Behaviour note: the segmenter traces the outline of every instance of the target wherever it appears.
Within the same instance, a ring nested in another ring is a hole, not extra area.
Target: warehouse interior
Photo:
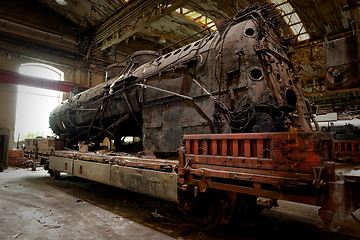
[[[44,87],[46,85],[36,79],[19,78],[18,73],[22,64],[45,64],[63,72],[62,80],[71,86],[50,84],[48,88],[67,92],[72,86],[83,87],[93,87],[105,81],[106,69],[109,65],[119,63],[135,52],[141,50],[152,50],[159,51],[163,54],[200,39],[216,29],[213,19],[224,19],[231,18],[241,9],[257,1],[143,1],[26,1],[1,1],[1,98],[1,113],[1,128],[10,130],[10,148],[14,147],[18,135],[15,137],[15,125],[17,85]],[[305,96],[318,105],[321,113],[335,113],[353,112],[359,108],[359,85],[357,72],[358,56],[358,30],[357,1],[346,0],[330,1],[292,1],[274,0],[272,1],[258,1],[262,4],[272,2],[276,8],[282,10],[284,22],[280,29],[283,35],[291,37],[294,44],[293,60],[297,65]],[[334,65],[339,69],[338,77],[333,77]],[[340,51],[342,55],[337,59],[333,59]],[[331,48],[336,48],[335,53],[326,50]]]
[[[270,6],[278,11],[281,21],[276,30],[291,43],[288,54],[297,71],[296,77],[300,80],[304,96],[313,103],[320,121],[324,121],[322,130],[328,131],[329,121],[350,123],[360,138],[360,47],[360,2],[356,0],[215,0],[62,0],[0,0],[0,153],[2,168],[11,165],[8,154],[21,150],[21,146],[27,138],[55,136],[49,127],[48,117],[51,111],[63,101],[82,91],[96,86],[112,78],[117,77],[116,67],[126,63],[136,51],[154,50],[160,55],[164,55],[213,33],[225,23],[221,19],[232,19],[238,12],[256,2],[263,6]],[[351,232],[356,226],[351,221],[350,225],[343,228]],[[161,238],[177,237],[165,233],[165,235],[153,235]],[[111,235],[106,237],[97,235],[98,238],[111,239]],[[21,237],[20,233],[12,238]],[[137,238],[144,238],[145,233]],[[220,236],[212,236],[215,240]],[[360,234],[354,230],[354,234]]]

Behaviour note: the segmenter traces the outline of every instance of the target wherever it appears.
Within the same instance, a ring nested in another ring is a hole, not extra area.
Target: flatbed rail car
[[[64,142],[61,140],[54,137],[49,137],[45,138],[41,137],[31,138],[25,139],[25,144],[23,150],[23,163],[22,163],[24,167],[28,167],[35,171],[38,166],[44,165],[48,163],[48,159],[52,152],[56,150],[63,149],[64,147]],[[47,166],[44,167],[47,168]]]
[[[237,13],[233,18],[214,21],[218,31],[161,56],[159,52],[143,51],[134,53],[125,64],[119,63],[120,70],[116,77],[78,94],[65,101],[52,111],[49,118],[49,124],[54,133],[66,142],[66,147],[76,150],[80,142],[99,148],[106,137],[113,142],[116,151],[132,151],[122,140],[129,135],[142,140],[133,146],[142,151],[151,153],[159,157],[172,156],[176,158],[177,150],[185,139],[186,147],[180,151],[179,160],[170,160],[114,154],[101,155],[85,153],[56,151],[49,159],[49,167],[55,177],[62,172],[161,198],[177,202],[184,213],[201,219],[211,225],[225,224],[233,218],[259,212],[261,208],[276,205],[276,199],[281,199],[321,206],[320,215],[328,228],[333,218],[342,219],[359,207],[359,182],[358,169],[351,167],[349,176],[336,171],[333,142],[331,135],[312,133],[311,122],[320,130],[314,115],[314,107],[304,96],[295,66],[291,61],[291,39],[282,37],[277,30],[282,24],[282,15],[271,5],[253,4]]]
[[[53,175],[58,176],[59,172],[65,172],[83,178],[171,201],[179,203],[180,207],[185,213],[206,219],[206,223],[213,225],[226,224],[236,215],[253,214],[265,207],[269,208],[276,205],[276,200],[284,200],[318,206],[320,207],[319,214],[326,228],[330,227],[330,223],[334,219],[343,220],[353,212],[360,207],[360,168],[358,164],[344,165],[335,163],[332,135],[319,133],[256,133],[254,134],[212,134],[184,135],[186,146],[179,150],[179,160],[168,160],[155,158],[137,157],[127,154],[111,154],[80,153],[76,151],[56,151],[49,158],[49,168],[53,171]]]

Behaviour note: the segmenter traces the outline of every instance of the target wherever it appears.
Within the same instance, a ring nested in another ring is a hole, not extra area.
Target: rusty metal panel
[[[144,100],[146,102],[156,101],[157,100],[172,97],[176,96],[173,94],[171,94],[171,92],[178,93],[183,92],[181,93],[186,94],[188,93],[182,91],[183,85],[182,83],[184,82],[186,78],[182,77],[178,78],[170,78],[165,76],[159,77],[154,78],[147,81],[147,84],[152,84],[150,85],[157,88],[147,88],[145,89]],[[170,91],[166,92],[162,90]]]
[[[360,164],[360,140],[336,140],[334,141],[335,155],[337,160],[345,161],[350,162],[359,162]]]
[[[148,107],[143,110],[143,119],[144,125],[143,125],[145,129],[157,128],[161,128],[162,126],[162,120],[161,122],[162,116],[162,108],[161,108]]]
[[[325,56],[326,79],[325,84],[326,88],[335,88],[337,89],[353,87],[357,87],[359,83],[359,79],[358,78],[359,74],[358,70],[359,66],[359,58],[357,50],[356,36],[349,36],[329,41],[324,43]]]
[[[163,105],[157,106],[153,106],[149,109],[154,111],[146,111],[145,119],[150,120],[144,127],[144,138],[143,142],[145,147],[148,151],[159,152],[172,152],[176,149],[181,145],[182,137],[182,124],[173,124],[180,120],[183,113],[182,103],[171,102],[164,106]]]
[[[60,157],[53,156],[49,156],[49,169],[56,171],[70,173],[68,174],[73,174],[73,159]]]
[[[338,65],[347,64],[352,62],[356,60],[356,51],[354,51],[355,41],[355,36],[346,36],[348,37],[339,38],[334,40],[328,41],[324,43],[325,53],[325,61],[326,67],[334,66]]]
[[[222,165],[226,162],[228,166],[235,166],[258,169],[269,169],[294,172],[312,173],[312,166],[319,165],[329,162],[333,162],[334,147],[332,145],[332,134],[314,133],[255,133],[253,134],[215,134],[193,135],[185,135],[186,145],[186,154],[192,158],[196,156],[205,162],[195,162],[198,164]],[[200,156],[198,149],[204,140],[207,142],[211,141],[211,152],[203,153],[204,157]],[[244,154],[240,156],[233,156],[233,152],[242,152]],[[330,176],[334,169],[332,168],[329,174]]]
[[[111,180],[110,185],[139,193],[148,195],[159,198],[176,202],[177,200],[177,173],[169,173],[157,171],[125,167],[113,165],[111,168]]]
[[[209,97],[206,99],[202,98],[198,99],[194,99],[190,102],[184,103],[183,108],[184,108],[182,116],[182,125],[183,129],[187,128],[188,127],[198,127],[203,126],[203,128],[207,127],[209,124],[211,127],[213,120],[213,114],[215,107],[215,102],[213,98]],[[188,131],[182,131],[186,134],[187,132],[192,133],[210,133],[209,129],[207,129],[207,130],[203,132],[195,131],[192,132]]]
[[[78,160],[74,160],[74,164],[73,175],[79,177],[98,182],[111,185],[110,176],[110,164],[97,163],[93,162],[84,161]]]
[[[184,156],[179,158],[179,183],[196,186],[200,191],[204,191],[208,188],[212,188],[270,198],[288,200],[320,206],[326,202],[327,195],[325,190],[329,183],[335,181],[335,171],[334,152],[331,134],[315,133],[254,133],[252,134],[219,134],[185,135],[186,146],[184,150]],[[211,146],[205,151],[200,151],[201,146]]]
[[[174,170],[178,161],[155,159],[145,159],[128,156],[128,157],[112,155],[108,156],[105,154],[100,156],[95,154],[73,152],[59,151],[54,154],[59,156],[49,156],[51,170],[62,172],[66,172],[75,176],[118,187],[128,190],[172,201],[177,201],[177,174]]]
[[[171,103],[173,104],[168,104],[168,106],[164,109],[162,118],[163,126],[162,131],[163,129],[162,136],[161,147],[163,150],[163,152],[173,152],[175,148],[178,148],[178,146],[181,146],[182,140],[182,125],[180,124],[173,124],[176,123],[180,117],[180,120],[184,110],[181,103]]]
[[[25,147],[24,151],[26,152],[30,152],[35,153],[35,152],[44,154],[49,155],[52,151],[57,150],[62,150],[64,147],[64,141],[53,137],[48,137],[46,138],[35,138],[25,139]]]
[[[149,152],[175,153],[182,142],[182,135],[193,134],[275,132],[311,132],[310,120],[314,118],[311,106],[304,98],[295,68],[287,56],[289,41],[281,38],[274,28],[279,22],[273,18],[273,9],[256,4],[239,12],[234,18],[226,20],[219,26],[217,31],[195,42],[161,56],[154,52],[150,53],[151,57],[141,62],[137,61],[135,56],[143,56],[143,51],[130,57],[124,71],[120,75],[93,88],[76,95],[53,111],[50,117],[50,124],[55,133],[69,141],[68,146],[76,146],[79,141],[99,143],[107,136],[116,142],[125,136],[142,137],[142,150]]]
[[[350,184],[346,184],[342,181],[338,181],[336,182],[329,182],[329,198],[327,202],[319,210],[319,214],[325,225],[330,224],[333,219],[339,220],[343,220],[358,208],[356,206],[356,201],[358,201],[354,195],[357,191],[359,185]],[[351,189],[355,187],[356,189]]]

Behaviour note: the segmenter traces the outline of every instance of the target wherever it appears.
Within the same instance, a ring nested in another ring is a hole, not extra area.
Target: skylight
[[[301,41],[308,40],[310,37],[305,28],[298,15],[290,4],[287,0],[268,0],[275,4],[277,9],[281,12],[284,20],[287,24],[294,35],[297,36],[297,41]],[[190,10],[185,8],[178,8],[175,12],[184,16],[200,24],[205,28],[211,27],[210,28],[211,31],[216,31],[216,27],[212,19],[209,18],[195,11]]]
[[[306,31],[303,24],[300,19],[298,15],[290,4],[287,0],[269,0],[270,2],[275,4],[276,5],[276,9],[278,9],[283,17],[284,20],[287,24],[294,35],[297,36],[297,41],[301,41],[308,40],[310,37],[308,33]]]
[[[195,11],[192,11],[188,9],[184,8],[178,8],[175,12],[184,16],[200,24],[205,28],[211,27],[210,28],[211,31],[215,31],[217,30],[215,25],[213,21],[209,18]]]

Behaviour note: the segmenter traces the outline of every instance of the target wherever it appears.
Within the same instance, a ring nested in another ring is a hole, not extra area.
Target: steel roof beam
[[[19,85],[23,85],[28,86],[41,88],[60,91],[63,92],[70,92],[76,85],[73,83],[62,81],[58,81],[50,79],[35,77],[25,75],[13,72],[2,70],[0,70],[0,83]]]
[[[104,50],[130,37],[134,34],[149,26],[154,22],[169,14],[185,4],[189,0],[183,0],[181,1],[176,1],[175,3],[167,4],[158,4],[165,1],[153,1],[150,7],[147,3],[151,1],[146,1],[146,5],[142,4],[136,7],[129,11],[130,6],[117,14],[101,25],[96,32],[94,39],[93,44],[100,44],[99,49]],[[143,11],[144,8],[146,8],[146,12]]]

